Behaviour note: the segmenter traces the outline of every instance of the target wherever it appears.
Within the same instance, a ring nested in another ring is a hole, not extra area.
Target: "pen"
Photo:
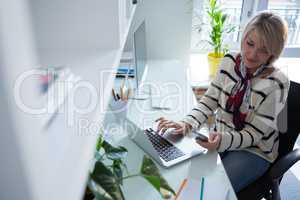
[[[164,107],[152,106],[152,109],[157,110],[170,110],[172,109],[168,107]]]
[[[118,100],[115,93],[114,89],[112,89],[112,94],[115,101],[117,101]]]
[[[200,196],[200,200],[203,200],[203,195],[204,191],[203,193],[204,189],[204,177],[202,177],[201,181],[201,185]]]

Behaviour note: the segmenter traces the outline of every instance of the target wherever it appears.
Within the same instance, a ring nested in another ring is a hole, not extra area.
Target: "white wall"
[[[110,49],[116,49],[120,47],[119,26],[119,13],[118,9],[119,0],[40,0],[29,0],[32,10],[33,22],[38,48],[43,49],[59,49],[68,50],[89,49],[101,49],[105,50]]]
[[[0,199],[33,199],[37,196],[33,191],[36,189],[38,184],[43,185],[43,181],[37,182],[40,178],[36,175],[43,173],[44,169],[43,161],[38,165],[45,155],[43,152],[44,144],[39,133],[40,128],[39,121],[29,116],[18,107],[16,105],[14,94],[15,81],[21,73],[34,67],[37,63],[34,50],[34,45],[27,3],[25,0],[11,0],[7,1],[1,1],[0,10],[0,78],[1,82],[0,89],[0,125],[1,129],[0,142]],[[23,86],[22,97],[32,102],[36,100],[37,96],[33,91]]]
[[[130,31],[130,35],[132,36],[133,32],[141,22],[145,19],[146,21],[146,25],[147,49],[148,59],[181,59],[186,57],[190,48],[191,28],[192,16],[193,0],[142,0],[144,1],[139,1],[132,27]],[[132,37],[128,37],[125,48],[125,51],[132,51]]]

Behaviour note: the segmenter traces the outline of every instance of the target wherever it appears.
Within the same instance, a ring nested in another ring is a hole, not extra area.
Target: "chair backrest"
[[[290,83],[290,87],[287,99],[286,105],[282,112],[279,114],[278,119],[279,126],[283,127],[285,126],[286,127],[284,131],[284,132],[279,135],[279,155],[277,159],[278,159],[285,155],[291,151],[292,151],[298,136],[300,132],[300,84],[292,81]]]

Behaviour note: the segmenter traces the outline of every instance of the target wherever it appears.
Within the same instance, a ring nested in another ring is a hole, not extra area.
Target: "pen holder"
[[[128,107],[127,109],[128,101],[119,100],[115,101],[116,100],[111,100],[109,105],[110,107],[111,112],[119,119],[124,119],[126,118]]]

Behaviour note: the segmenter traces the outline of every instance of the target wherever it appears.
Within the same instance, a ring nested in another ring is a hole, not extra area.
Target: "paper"
[[[216,183],[210,179],[208,178],[204,178],[203,195],[203,200],[229,200],[229,188],[225,186],[221,183]],[[197,180],[188,178],[186,182],[176,200],[199,200],[201,195],[201,180]]]

